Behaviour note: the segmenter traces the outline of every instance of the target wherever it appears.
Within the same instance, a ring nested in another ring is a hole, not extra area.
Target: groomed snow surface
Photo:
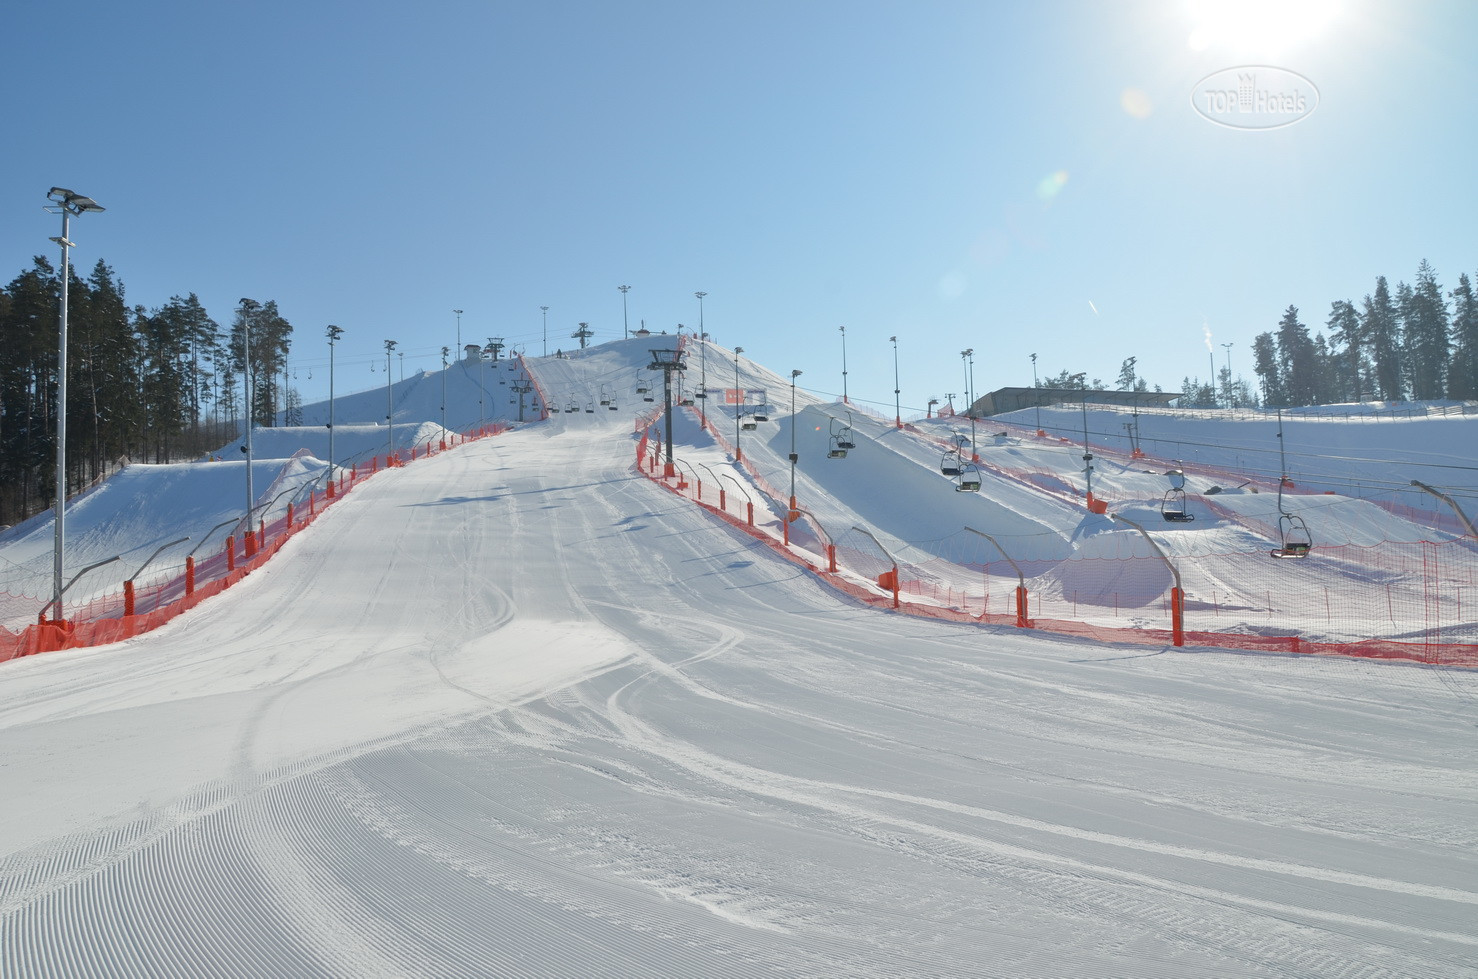
[[[0,976],[1472,976],[1478,956],[1478,673],[1409,664],[1106,644],[889,614],[851,601],[766,546],[635,472],[632,418],[646,349],[632,344],[529,365],[555,405],[619,387],[620,411],[564,413],[366,479],[255,573],[159,630],[113,646],[49,653],[1,664]],[[885,507],[835,471],[812,466],[797,491],[823,519],[885,529]],[[1074,543],[1079,521],[1017,489],[981,504],[1019,534]],[[114,519],[88,518],[116,551],[167,531],[112,489]],[[240,461],[193,466],[221,483],[188,519],[206,523],[240,505]],[[792,430],[777,423],[743,436],[745,454],[783,460]],[[835,409],[801,396],[813,443]],[[715,451],[690,423],[686,454],[706,462]],[[916,514],[896,538],[922,548],[928,529]],[[788,393],[768,374],[768,401],[788,414]],[[410,404],[405,426],[441,417]],[[884,425],[850,463],[880,451]],[[0,546],[43,533],[22,524]],[[710,348],[710,387],[726,362]]]

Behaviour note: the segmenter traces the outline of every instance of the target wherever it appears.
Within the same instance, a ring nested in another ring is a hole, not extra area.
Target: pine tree
[[[1364,351],[1360,317],[1353,303],[1347,300],[1337,300],[1332,303],[1327,325],[1330,330],[1330,340],[1341,385],[1341,400],[1347,398],[1357,402],[1363,400],[1366,389],[1364,381],[1368,370]]]
[[[1131,356],[1123,361],[1118,379],[1118,390],[1130,391],[1137,390],[1136,385],[1137,377],[1135,367],[1138,358]]]
[[[1298,308],[1290,304],[1279,323],[1277,338],[1277,354],[1284,367],[1285,386],[1284,395],[1290,405],[1308,405],[1317,403],[1317,363],[1315,349],[1306,327],[1298,320]]]
[[[1401,286],[1399,306],[1402,314],[1412,396],[1416,400],[1440,399],[1445,396],[1450,353],[1448,334],[1448,315],[1441,288],[1437,282],[1435,272],[1424,258],[1418,268],[1415,285],[1411,287]]]
[[[1263,403],[1269,406],[1286,406],[1288,402],[1285,389],[1283,371],[1281,370],[1274,337],[1269,331],[1255,336],[1253,343],[1254,373],[1258,376],[1263,392]]]
[[[1373,296],[1367,295],[1363,301],[1360,332],[1366,343],[1375,367],[1376,391],[1380,399],[1387,401],[1403,400],[1404,392],[1399,322],[1390,295],[1386,278],[1379,276]]]
[[[1458,285],[1450,294],[1453,304],[1450,328],[1453,352],[1448,381],[1448,397],[1461,400],[1478,399],[1478,301],[1467,274],[1462,273]]]

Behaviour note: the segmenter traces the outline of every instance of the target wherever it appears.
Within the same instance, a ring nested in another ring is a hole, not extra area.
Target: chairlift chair
[[[954,452],[946,452],[941,460],[940,469],[942,475],[953,477],[958,477],[961,472],[961,462],[958,453]]]
[[[1280,515],[1279,527],[1281,546],[1270,551],[1271,556],[1278,559],[1287,558],[1303,559],[1307,557],[1312,547],[1311,535],[1303,519],[1297,515],[1284,512]]]
[[[769,420],[768,415],[767,405],[759,405],[753,413],[752,418],[757,422],[766,422]]]
[[[957,474],[957,484],[955,488],[957,492],[979,492],[981,485],[981,478],[979,468],[972,463],[964,463]]]
[[[593,402],[587,402],[585,410],[586,413],[594,413],[594,406]]]
[[[1194,521],[1195,517],[1187,511],[1184,491],[1172,488],[1166,491],[1162,500],[1161,509],[1162,518],[1168,522],[1189,522]]]
[[[855,449],[854,435],[850,423],[851,419],[849,413],[847,423],[837,428],[838,419],[832,419],[831,424],[833,435],[838,447],[844,450]]]
[[[1162,498],[1161,511],[1162,518],[1168,522],[1192,522],[1195,516],[1188,512],[1186,507],[1185,478],[1183,471],[1177,468],[1165,472],[1171,485]]]

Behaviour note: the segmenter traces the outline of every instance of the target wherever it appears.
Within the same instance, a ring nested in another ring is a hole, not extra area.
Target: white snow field
[[[634,413],[651,337],[529,364],[553,406],[583,406],[368,478],[242,581],[157,630],[111,646],[46,653],[1,663],[0,976],[1473,976],[1478,958],[1478,672],[1396,662],[1088,642],[1026,630],[909,617],[857,603],[753,537],[635,471]],[[928,561],[930,543],[964,522],[1036,542],[1044,558],[1121,530],[1021,481],[901,507],[885,501],[890,486],[943,480],[917,437],[857,412],[858,451],[822,465],[830,419],[848,410],[797,392],[798,497],[827,526],[864,528]],[[241,461],[154,468],[155,510],[208,525],[241,510]],[[169,539],[170,520],[144,517],[119,484],[78,503],[77,544],[101,554]],[[766,480],[786,491],[790,391],[770,372],[741,359],[742,386],[766,388],[774,414],[740,443]],[[1450,540],[1454,534],[1382,511],[1354,495],[1339,498],[1360,514],[1325,524],[1400,540]],[[1256,536],[1250,525],[1210,515],[1159,539],[1204,553]],[[723,452],[684,414],[673,431],[684,465],[726,465]],[[1460,471],[1474,443],[1426,441],[1415,421],[1404,436],[1410,451]],[[321,467],[323,431],[303,429],[268,470]],[[1104,498],[1157,505],[1164,482],[1123,468]],[[402,397],[395,428],[440,422],[439,384],[421,380],[428,404]],[[18,567],[31,560],[45,521],[0,535],[0,557]],[[980,452],[1016,452],[1034,472],[1071,447],[1036,447],[1018,432]],[[476,424],[479,409],[459,401],[448,427]],[[709,387],[725,385],[723,358],[709,348]],[[619,410],[584,411],[610,384]],[[206,483],[192,509],[188,469]]]

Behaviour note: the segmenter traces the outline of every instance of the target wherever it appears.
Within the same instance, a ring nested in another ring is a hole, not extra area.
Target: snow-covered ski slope
[[[847,600],[771,549],[632,470],[640,371],[654,342],[629,341],[528,365],[553,404],[597,402],[373,476],[239,584],[155,632],[112,646],[37,655],[0,666],[6,821],[0,829],[0,974],[20,976],[875,975],[1468,976],[1478,947],[1478,677],[1473,672],[1358,660],[1110,645],[889,614]],[[1121,531],[1086,527],[1080,504],[1011,473],[987,476],[999,493],[959,494],[921,464],[925,442],[854,410],[857,450],[826,460],[831,420],[849,409],[796,392],[797,498],[827,526],[856,526],[941,563],[960,521],[1042,544],[1042,558]],[[777,489],[789,491],[790,383],[740,358],[741,385],[767,389],[772,419],[740,435],[743,452]],[[676,454],[689,467],[725,465],[725,455],[685,412],[675,419]],[[1018,473],[1080,450],[1015,434],[978,452],[1014,453]],[[91,495],[120,513],[90,520],[120,550],[163,523],[129,529],[122,493]],[[1255,534],[1236,519],[1198,516],[1195,527],[1156,533],[1161,541]],[[1102,494],[1116,506],[1164,482],[1126,466]],[[241,462],[199,463],[213,497],[240,495]],[[708,350],[709,387],[732,386],[733,360]],[[175,488],[159,502],[172,511],[189,499],[179,467],[159,467]],[[1389,514],[1391,533],[1441,531]],[[881,496],[903,485],[922,498],[902,507]],[[612,386],[619,410],[600,412],[601,384]]]

